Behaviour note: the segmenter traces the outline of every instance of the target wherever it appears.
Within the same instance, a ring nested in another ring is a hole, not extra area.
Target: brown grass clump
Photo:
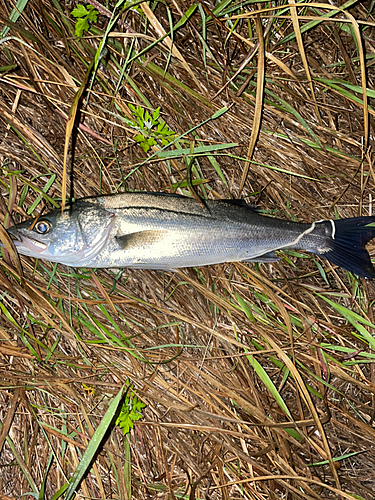
[[[74,491],[65,488],[75,472],[78,498],[290,499],[375,498],[374,412],[375,408],[373,285],[313,257],[289,252],[279,264],[227,264],[167,273],[149,271],[72,269],[22,257],[20,264],[10,246],[0,262],[0,413],[0,499],[73,497]],[[14,4],[0,0],[0,49],[1,205],[5,227],[30,217],[65,203],[66,198],[136,190],[190,193],[189,171],[195,192],[204,198],[242,197],[277,217],[302,221],[371,214],[375,176],[373,162],[374,32],[373,3],[317,4],[222,2],[111,3],[106,6],[91,2],[98,14],[79,38],[75,33],[74,3],[54,0]],[[114,423],[115,403],[111,403],[127,380],[146,407],[126,437]],[[165,122],[174,143],[165,149],[160,136],[142,149],[139,137],[145,126],[133,116],[136,108],[154,112],[160,107],[159,125]]]

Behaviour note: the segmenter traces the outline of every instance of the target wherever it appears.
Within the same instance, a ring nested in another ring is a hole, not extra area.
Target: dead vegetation
[[[374,412],[375,406],[373,285],[315,258],[291,253],[272,265],[229,264],[169,273],[123,270],[89,271],[22,258],[22,269],[11,249],[0,262],[0,407],[2,427],[0,434],[0,498],[58,498],[64,495],[66,483],[77,468],[113,398],[128,379],[145,405],[143,417],[126,437],[112,424],[81,483],[76,498],[297,499],[374,498]],[[5,227],[26,218],[61,204],[61,199],[136,190],[190,193],[189,170],[195,191],[202,197],[241,197],[278,217],[303,221],[371,214],[375,176],[373,163],[374,33],[373,4],[348,2],[338,10],[331,4],[258,4],[250,2],[153,3],[94,5],[99,14],[79,39],[74,32],[73,3],[60,0],[41,0],[18,7],[19,17],[12,13],[13,3],[1,0],[0,78],[1,176],[2,211]],[[154,113],[163,132],[149,134],[149,150],[137,136],[147,133],[142,109]],[[170,145],[162,143],[168,126]],[[139,110],[139,122],[129,104]]]

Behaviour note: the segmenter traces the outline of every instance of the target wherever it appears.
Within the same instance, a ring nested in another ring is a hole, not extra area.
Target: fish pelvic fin
[[[276,254],[275,250],[270,252],[266,253],[254,258],[248,259],[246,259],[246,262],[250,262],[269,263],[274,262],[280,260],[280,257]]]
[[[343,268],[353,273],[362,278],[375,279],[375,270],[371,262],[370,256],[365,246],[371,239],[375,237],[375,216],[370,216],[328,221],[332,224],[332,235],[327,242],[327,248],[323,252],[314,252],[330,262]]]

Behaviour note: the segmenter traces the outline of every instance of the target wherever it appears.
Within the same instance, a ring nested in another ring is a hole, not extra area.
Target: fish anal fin
[[[244,260],[247,262],[254,262],[267,263],[274,262],[280,260],[280,257],[278,257],[275,251],[271,251],[262,255],[249,259]]]
[[[140,248],[144,248],[152,246],[159,242],[163,238],[164,234],[161,230],[144,230],[141,231],[130,233],[124,235],[116,236],[116,239],[120,245],[124,250],[129,249]]]

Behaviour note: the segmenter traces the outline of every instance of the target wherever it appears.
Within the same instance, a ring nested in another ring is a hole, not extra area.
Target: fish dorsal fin
[[[258,209],[252,205],[250,205],[242,198],[240,199],[226,199],[216,200],[221,203],[226,204],[237,206],[245,207],[256,212]],[[186,196],[175,193],[152,192],[148,194],[152,194],[156,196],[167,197],[177,198],[182,199],[195,199]],[[210,200],[201,199],[202,203],[205,207]]]
[[[244,206],[249,208],[253,208],[252,206],[247,203],[244,199],[223,199],[219,200],[216,200],[222,203],[226,203],[228,204],[240,206]],[[158,196],[165,197],[170,197],[186,199],[194,199],[193,197],[189,197],[184,195],[182,195],[175,193],[153,192],[148,193],[151,194]],[[201,198],[202,203],[205,204],[207,201],[211,201],[210,200],[206,200]]]
[[[189,197],[175,193],[154,192],[151,191],[146,194],[151,194],[156,196],[167,197],[182,198],[184,199],[189,198]]]
[[[257,208],[253,206],[248,204],[244,199],[223,199],[218,201],[220,201],[220,203],[223,203],[231,205],[245,207],[251,210],[256,211],[257,211]]]
[[[145,230],[137,232],[129,233],[124,235],[116,236],[116,239],[124,250],[130,249],[136,247],[140,249],[152,246],[159,242],[163,237],[165,233],[159,230]]]

